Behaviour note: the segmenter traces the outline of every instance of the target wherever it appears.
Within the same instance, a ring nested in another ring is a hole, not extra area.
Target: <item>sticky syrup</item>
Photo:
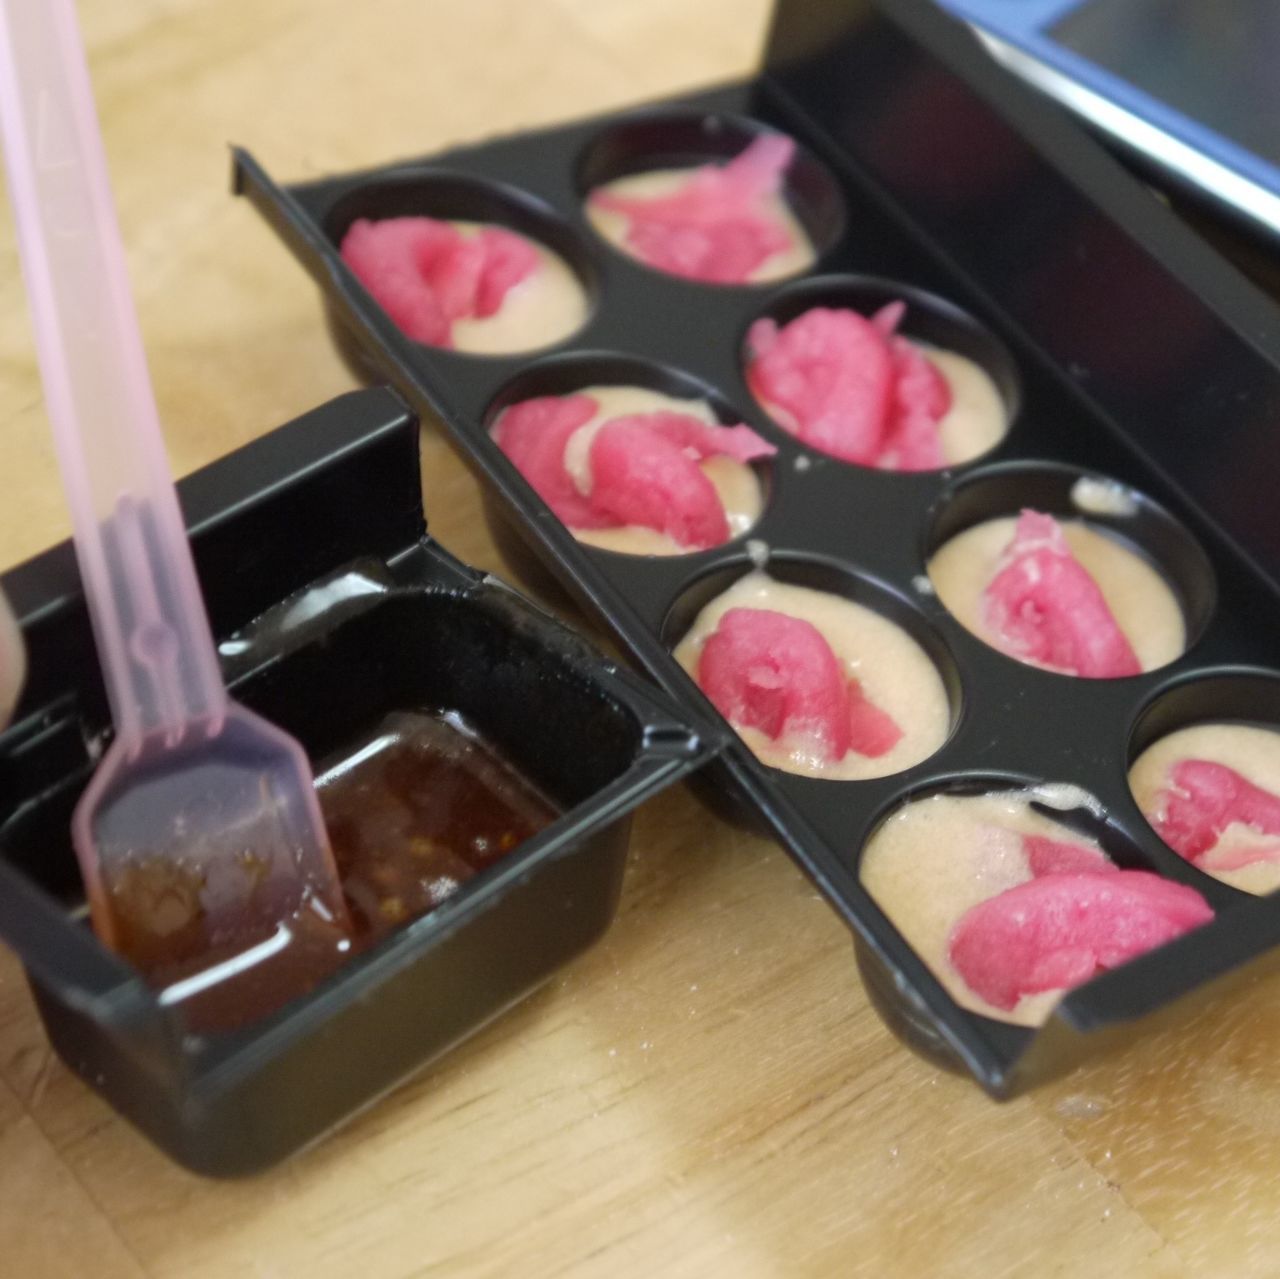
[[[339,927],[320,902],[310,899],[269,930],[213,928],[200,905],[202,880],[175,858],[136,862],[113,886],[113,908],[122,925],[119,947],[160,992],[161,1003],[180,1007],[187,1028],[197,1032],[229,1030],[264,1016],[317,985],[352,956],[445,902],[461,885],[548,824],[557,814],[550,802],[460,716],[452,712],[402,713],[390,715],[371,733],[317,771],[316,784],[350,916],[350,930]]]

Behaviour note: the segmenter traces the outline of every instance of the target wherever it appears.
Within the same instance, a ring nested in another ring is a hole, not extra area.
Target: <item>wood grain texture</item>
[[[312,1152],[250,1183],[206,1183],[169,1164],[61,1067],[49,1050],[16,963],[0,955],[0,1273],[25,1279],[415,1276],[1098,1276],[1266,1276],[1280,1273],[1272,1202],[1280,1134],[1280,989],[1276,982],[1032,1097],[1001,1107],[902,1050],[872,1014],[857,982],[848,934],[777,848],[714,823],[687,793],[676,792],[639,815],[619,920],[605,941],[556,982]],[[324,331],[314,289],[247,207],[228,196],[227,142],[250,144],[276,173],[298,179],[603,109],[738,75],[754,66],[767,16],[766,0],[368,0],[85,0],[81,5],[140,312],[174,468],[183,474],[353,384]],[[7,488],[0,504],[0,563],[9,564],[64,536],[68,527],[47,435],[7,211],[0,212],[0,448]],[[431,430],[424,435],[424,483],[433,531],[466,559],[502,568],[481,520],[474,483]]]

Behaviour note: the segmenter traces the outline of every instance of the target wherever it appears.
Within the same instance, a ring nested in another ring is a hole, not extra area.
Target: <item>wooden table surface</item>
[[[860,991],[847,933],[779,849],[713,823],[683,790],[639,814],[621,912],[607,939],[536,996],[309,1153],[250,1182],[208,1183],[172,1166],[62,1067],[49,1050],[16,962],[0,954],[0,1274],[17,1279],[479,1276],[1223,1276],[1280,1274],[1275,1192],[1280,1161],[1280,984],[1272,983],[1028,1098],[996,1106],[967,1081],[918,1061],[885,1031]],[[228,141],[250,144],[276,173],[300,179],[650,98],[747,72],[759,57],[767,0],[121,0],[82,0],[81,8],[137,299],[174,468],[183,474],[352,385],[325,335],[314,289],[248,207],[228,196]],[[46,428],[7,209],[0,213],[0,459],[0,564],[14,563],[68,532]],[[479,517],[475,485],[437,437],[426,435],[424,477],[432,529],[462,557],[502,571]]]

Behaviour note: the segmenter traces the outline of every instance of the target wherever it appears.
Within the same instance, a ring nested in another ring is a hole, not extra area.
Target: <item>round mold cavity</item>
[[[1136,715],[1128,738],[1127,773],[1133,801],[1158,838],[1165,842],[1147,813],[1155,806],[1153,790],[1164,787],[1154,779],[1166,776],[1168,767],[1179,758],[1197,758],[1224,765],[1263,789],[1280,796],[1280,673],[1258,668],[1228,668],[1194,673],[1158,691]],[[1237,867],[1220,867],[1187,860],[1181,864],[1219,884],[1256,896],[1280,890],[1280,861],[1256,861]],[[1268,736],[1259,740],[1252,731],[1244,741],[1233,741],[1216,730],[1263,730]],[[1251,824],[1269,834],[1261,814],[1253,813]],[[1275,831],[1268,842],[1280,845],[1280,831]],[[1145,762],[1140,779],[1133,772]]]
[[[890,1032],[906,1046],[927,1062],[953,1073],[962,1074],[966,1072],[966,1064],[941,1031],[929,1013],[906,994],[891,965],[855,934],[854,951],[859,977],[871,1006]],[[987,1023],[1007,1030],[1002,1023]]]
[[[1109,478],[1058,463],[1011,462],[990,466],[966,475],[951,486],[936,503],[925,531],[922,553],[926,566],[944,545],[963,532],[994,519],[1016,516],[1023,509],[1033,509],[1063,520],[1082,521],[1150,566],[1170,589],[1182,615],[1185,631],[1183,653],[1190,651],[1203,634],[1213,614],[1217,596],[1215,576],[1208,557],[1190,533],[1158,503],[1141,492]],[[1045,670],[1071,679],[1078,676]],[[986,636],[973,632],[985,644]]]
[[[897,332],[914,342],[966,358],[985,373],[995,388],[1004,410],[1004,430],[988,446],[935,470],[949,470],[974,463],[1000,446],[1013,427],[1021,406],[1021,381],[1016,363],[1007,347],[971,314],[941,296],[909,284],[884,278],[854,275],[814,277],[783,288],[755,318],[773,320],[780,328],[814,308],[850,310],[868,318],[885,306],[900,301],[907,307]],[[748,369],[746,336],[739,344],[744,378]],[[864,467],[884,474],[917,474],[885,468]],[[798,445],[826,456],[834,456],[811,446],[793,435]],[[773,421],[777,420],[762,401],[759,408]],[[862,465],[836,457],[846,465]]]
[[[653,111],[608,126],[589,143],[578,160],[577,189],[583,204],[594,190],[619,179],[661,170],[690,169],[710,163],[723,163],[739,155],[755,138],[778,132],[751,118],[727,114]],[[846,223],[845,202],[839,186],[824,165],[799,141],[795,139],[796,151],[784,177],[782,194],[787,207],[807,235],[816,262],[842,237]],[[682,281],[699,287],[762,288],[777,283],[779,277],[740,285],[726,285],[693,280]],[[669,279],[682,280],[674,274],[650,267],[601,235],[600,240],[622,256]]]
[[[517,188],[444,171],[414,169],[369,178],[337,199],[323,220],[321,229],[338,248],[351,225],[360,218],[376,222],[391,218],[413,216],[502,227],[522,235],[561,260],[582,294],[582,315],[578,323],[548,334],[544,340],[493,351],[470,351],[432,346],[428,348],[473,359],[502,358],[553,347],[573,336],[589,322],[599,299],[598,272],[590,245],[549,206]],[[355,340],[330,306],[330,330],[347,362],[363,376],[380,376],[375,360],[354,347]]]
[[[522,371],[502,387],[486,409],[484,427],[490,432],[501,413],[516,403],[543,396],[567,396],[591,387],[637,387],[679,400],[701,400],[708,405],[717,422],[723,425],[740,425],[744,419],[718,390],[688,373],[642,358],[614,352],[579,353],[574,352],[548,357]],[[766,458],[748,463],[759,487],[761,513],[752,527],[765,515],[772,496],[774,459]],[[485,501],[491,529],[500,528],[501,514],[486,491]],[[634,558],[637,553],[613,550],[585,543],[593,554]],[[683,559],[690,555],[705,554],[718,548],[691,548],[683,553],[664,555],[660,558]],[[734,534],[722,547],[751,536],[751,527]]]
[[[859,870],[865,847],[889,819],[909,805],[940,795],[971,797],[1009,791],[1042,792],[1042,797],[1032,799],[1031,806],[1035,811],[1080,834],[1094,839],[1120,867],[1127,869],[1151,870],[1149,859],[1125,829],[1091,792],[1074,784],[1055,779],[1036,778],[1023,773],[984,771],[930,777],[898,794],[881,808],[869,824],[867,837],[855,858],[855,868]]]
[[[891,819],[913,805],[939,796],[971,798],[1011,791],[1029,793],[1031,810],[1076,834],[1093,840],[1121,869],[1152,870],[1151,859],[1095,797],[1070,784],[1048,783],[1013,773],[972,773],[932,778],[895,797],[879,811],[853,861],[860,883],[878,912],[892,928],[897,943],[926,967],[948,996],[968,1017],[976,1018],[990,1030],[1009,1035],[1027,1035],[1032,1026],[988,1014],[961,1000],[934,966],[934,962],[907,939],[913,928],[904,921],[902,903],[915,897],[899,888],[900,899],[884,905],[865,882],[863,862],[868,848]],[[946,1065],[954,1065],[956,1057],[934,1023],[935,1019],[904,991],[892,966],[864,944],[855,946],[859,965],[873,1003],[891,1029],[924,1056]],[[1036,791],[1043,792],[1043,799],[1035,799]]]
[[[962,704],[962,687],[958,668],[948,646],[915,605],[894,590],[838,562],[796,552],[771,550],[763,563],[749,554],[721,561],[695,576],[680,592],[668,610],[660,630],[660,639],[666,649],[674,650],[691,629],[702,610],[750,572],[761,570],[777,582],[818,591],[861,605],[897,627],[918,645],[940,678],[947,705],[947,729],[933,749],[884,772],[857,779],[832,778],[823,780],[849,783],[893,775],[917,766],[937,753],[952,736],[959,721]],[[787,772],[761,760],[763,765],[778,776]]]

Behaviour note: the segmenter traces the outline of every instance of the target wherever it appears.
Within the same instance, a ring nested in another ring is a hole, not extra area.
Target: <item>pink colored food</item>
[[[1106,873],[1091,871],[1044,874],[976,905],[960,918],[948,942],[951,961],[974,993],[999,1009],[1010,1010],[1025,996],[1077,986],[1102,971],[1113,968],[1212,920],[1213,911],[1195,890],[1144,871],[1117,870]]]
[[[887,426],[876,464],[879,468],[906,471],[937,469],[945,464],[937,425],[952,406],[951,388],[935,365],[916,346],[895,332],[905,312],[905,304],[898,302],[885,307],[872,318],[872,322],[886,334],[892,355],[895,383]]]
[[[1102,873],[1114,873],[1119,869],[1102,851],[1094,847],[1037,835],[1023,835],[1023,845],[1033,877],[1081,872]]]
[[[722,166],[706,165],[693,170],[687,181],[671,194],[654,197],[627,197],[601,189],[591,194],[590,205],[627,217],[626,246],[644,263],[676,275],[705,282],[728,284],[746,283],[770,257],[791,247],[792,234],[769,209],[767,201],[781,190],[782,177],[793,156],[796,144],[779,134],[759,137],[734,159]]]
[[[596,417],[600,406],[592,396],[579,394],[561,397],[541,397],[517,403],[500,415],[494,439],[553,512],[572,529],[599,529],[638,525],[666,534],[681,546],[699,549],[722,544],[731,534],[720,497],[698,463],[713,456],[726,456],[744,463],[772,455],[776,450],[745,425],[712,426],[692,416],[670,411],[625,415],[608,420],[595,434],[588,453],[591,491],[582,494],[566,467],[565,450],[571,435]]]
[[[1237,823],[1261,835],[1280,836],[1280,797],[1251,783],[1239,773],[1227,766],[1206,760],[1184,759],[1172,768],[1170,780],[1161,793],[1159,807],[1153,825],[1164,842],[1186,859],[1198,863],[1211,851],[1228,827]],[[1230,870],[1262,860],[1280,860],[1280,843],[1245,846],[1213,859],[1214,870]]]
[[[867,699],[856,680],[847,679],[827,640],[811,623],[768,609],[734,608],[727,611],[702,649],[697,668],[698,683],[719,711],[735,726],[755,728],[774,740],[784,737],[805,743],[826,760],[837,761],[851,750],[871,758],[883,755],[899,741],[903,732],[887,713]]]
[[[952,394],[946,379],[920,349],[896,332],[906,310],[903,302],[887,305],[869,319],[848,309],[812,308],[781,327],[766,317],[753,323],[747,338],[747,381],[759,401],[784,415],[783,425],[808,445],[843,460],[867,466],[904,471],[935,469],[946,465],[937,426],[952,406]]]
[[[869,758],[878,758],[892,749],[903,736],[903,731],[889,713],[875,704],[867,697],[856,679],[850,679],[848,687],[850,736],[849,750]]]
[[[984,591],[984,623],[1000,649],[1012,656],[1050,669],[1089,678],[1114,678],[1139,674],[1142,667],[1095,581],[1073,555],[1057,522],[1048,515],[1025,509],[1018,518],[1013,538],[1003,557],[1002,566]]]
[[[595,416],[598,406],[594,398],[581,394],[560,397],[552,396],[530,399],[513,405],[502,414],[495,429],[495,438],[499,446],[551,510],[569,527],[582,529],[612,527],[614,522],[610,516],[595,511],[588,497],[580,492],[565,465],[565,450],[571,436]]]
[[[539,267],[537,251],[526,238],[499,227],[486,227],[467,237],[452,224],[424,217],[400,217],[376,221],[357,219],[344,236],[340,250],[343,259],[373,297],[406,335],[418,342],[441,347],[453,346],[452,326],[456,320],[489,318],[499,310],[509,290],[524,281]]]

